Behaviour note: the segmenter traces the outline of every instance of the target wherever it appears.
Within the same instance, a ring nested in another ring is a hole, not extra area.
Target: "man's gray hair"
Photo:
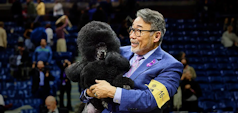
[[[166,24],[164,18],[162,14],[157,11],[152,10],[147,8],[143,9],[142,9],[138,11],[137,12],[136,16],[139,17],[140,17],[147,23],[151,25],[151,30],[157,30],[161,31],[161,37],[159,41],[159,44],[161,44],[163,39],[163,37],[166,31],[165,24]]]

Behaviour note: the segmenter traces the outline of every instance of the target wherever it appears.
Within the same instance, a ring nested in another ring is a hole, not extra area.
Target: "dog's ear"
[[[86,61],[82,62],[83,61],[79,62],[79,61],[75,63],[74,63],[65,69],[65,72],[67,76],[71,81],[75,82],[79,82],[80,80],[80,75],[83,68],[86,64]]]

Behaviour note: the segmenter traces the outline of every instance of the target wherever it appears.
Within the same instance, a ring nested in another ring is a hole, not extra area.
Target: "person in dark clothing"
[[[10,57],[11,73],[15,78],[21,79],[25,80],[23,79],[29,79],[29,70],[31,69],[29,69],[31,65],[31,62],[29,60],[29,52],[25,49],[24,44],[23,42],[19,42],[18,45],[18,47],[15,55]]]
[[[69,110],[64,108],[58,108],[57,105],[56,99],[52,96],[48,96],[45,101],[45,104],[47,108],[46,110],[42,110],[42,112],[40,113],[69,113]]]
[[[18,24],[17,25],[21,26],[23,22],[22,10],[22,6],[19,0],[13,0],[13,4],[12,5],[11,10],[13,17],[14,21]]]
[[[121,43],[121,47],[122,46],[130,45],[130,41],[128,32],[129,30],[129,26],[128,28],[127,22],[128,21],[124,20],[121,25],[120,29],[119,30],[119,38]]]
[[[63,102],[64,98],[64,94],[66,91],[67,95],[67,109],[72,111],[71,100],[71,83],[69,79],[67,77],[64,70],[65,70],[65,68],[71,65],[71,62],[66,59],[67,60],[64,60],[63,64],[60,64],[59,67],[61,68],[61,72],[60,79],[61,80],[60,87],[60,107],[63,108],[64,108],[64,100]]]
[[[192,76],[188,74],[184,74],[182,78],[183,78],[180,83],[181,88],[182,92],[182,110],[189,111],[199,111],[198,103],[198,99],[202,94],[201,89],[198,83],[192,79]]]
[[[45,31],[45,28],[40,26],[42,25],[38,22],[35,22],[33,26],[33,31],[31,33],[30,38],[35,47],[39,46],[41,41],[41,39],[46,39],[47,41],[47,35]]]
[[[92,20],[96,21],[107,22],[107,18],[106,14],[100,5],[99,7],[98,5],[97,9],[93,15],[93,16]]]
[[[81,13],[80,19],[78,27],[78,28],[80,32],[80,29],[84,26],[89,22],[90,22],[90,20],[88,10],[82,10]]]
[[[44,68],[44,64],[43,61],[38,61],[37,64],[37,68],[34,67],[34,64],[32,68],[33,68],[31,72],[32,78],[32,93],[34,97],[42,99],[43,102],[46,98],[46,97],[50,95],[50,88],[49,81],[53,81],[54,80],[54,76],[51,75],[49,71],[50,70],[48,70]]]

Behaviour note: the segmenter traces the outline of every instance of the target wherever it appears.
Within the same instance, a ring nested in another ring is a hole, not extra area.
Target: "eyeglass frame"
[[[132,26],[129,27],[129,35],[133,34],[131,32],[130,34],[131,30],[132,30],[136,36],[137,36],[135,32],[135,30],[139,30],[140,34],[138,37],[142,36],[141,35],[141,31],[146,31],[150,32],[161,31],[159,30],[141,30],[136,28],[132,28]]]

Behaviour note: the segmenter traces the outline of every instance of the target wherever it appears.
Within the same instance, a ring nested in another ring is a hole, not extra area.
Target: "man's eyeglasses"
[[[142,30],[135,28],[130,27],[129,30],[129,34],[131,35],[134,31],[134,33],[137,37],[141,36],[141,32],[144,31],[150,32],[161,31],[159,30]]]

